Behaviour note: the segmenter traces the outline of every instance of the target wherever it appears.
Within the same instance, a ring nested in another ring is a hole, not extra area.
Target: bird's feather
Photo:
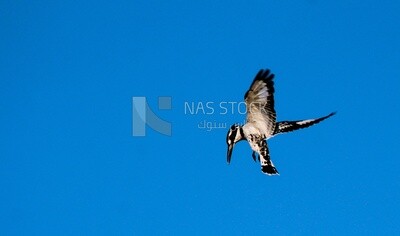
[[[244,98],[247,106],[247,123],[251,123],[255,126],[261,131],[263,135],[267,136],[271,136],[275,130],[276,118],[276,113],[274,107],[274,84],[273,80],[274,76],[269,70],[260,70],[254,79],[249,89],[246,93]]]

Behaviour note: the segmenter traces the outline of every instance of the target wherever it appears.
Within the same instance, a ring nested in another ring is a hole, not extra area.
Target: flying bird
[[[271,160],[268,147],[266,140],[273,137],[278,134],[290,132],[300,129],[306,128],[318,123],[336,114],[336,112],[333,112],[325,116],[319,118],[293,121],[284,121],[276,122],[276,113],[274,107],[274,75],[267,69],[261,69],[255,77],[249,89],[245,94],[244,98],[246,103],[247,109],[246,123],[243,125],[235,124],[231,126],[227,134],[226,141],[228,146],[227,155],[227,162],[230,163],[234,145],[238,142],[246,139],[253,151],[252,156],[255,162],[258,159],[261,165],[261,170],[264,174],[271,175],[275,175],[279,174]],[[258,154],[258,158],[256,159],[256,153]]]

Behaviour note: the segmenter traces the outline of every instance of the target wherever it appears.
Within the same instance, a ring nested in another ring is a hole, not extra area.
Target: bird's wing
[[[270,73],[270,70],[265,70],[261,69],[258,73],[254,79],[249,89],[246,93],[244,98],[247,106],[247,122],[251,123],[259,129],[264,135],[269,136],[273,134],[275,129],[276,115],[274,107],[274,81],[273,83],[274,74]]]
[[[318,123],[336,114],[336,112],[333,112],[328,115],[320,118],[314,119],[303,120],[293,121],[284,121],[278,122],[274,134],[284,133],[287,132],[291,132],[300,129],[306,128],[313,125]]]

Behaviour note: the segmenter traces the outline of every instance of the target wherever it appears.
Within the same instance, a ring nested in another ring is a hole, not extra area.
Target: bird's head
[[[243,132],[242,126],[238,125],[239,124],[235,124],[231,126],[227,134],[226,141],[228,146],[227,155],[227,161],[229,165],[231,158],[234,145],[239,141],[244,140],[245,138]]]

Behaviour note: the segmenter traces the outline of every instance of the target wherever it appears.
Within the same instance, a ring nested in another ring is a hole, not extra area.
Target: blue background
[[[11,1],[1,0],[0,5],[0,120],[2,137],[0,147],[0,235],[86,235],[207,234],[242,235],[265,234],[351,234],[392,235],[400,232],[399,116],[400,60],[400,1],[390,1],[165,1]],[[268,141],[272,159],[281,175],[277,177],[262,175],[259,164],[253,162],[249,145],[243,142],[235,147],[231,166],[226,164],[225,129],[204,130],[197,127],[203,120],[230,123],[243,122],[244,116],[237,113],[226,115],[185,114],[184,103],[215,101],[215,106],[222,101],[241,101],[254,76],[260,68],[270,68],[275,74],[275,97],[278,120],[313,118],[338,110],[337,115],[314,127],[274,138]],[[159,117],[172,123],[172,137],[164,136],[149,128],[145,137],[132,137],[132,100],[133,96],[146,96],[150,107]],[[157,110],[158,96],[172,96],[172,110]]]

